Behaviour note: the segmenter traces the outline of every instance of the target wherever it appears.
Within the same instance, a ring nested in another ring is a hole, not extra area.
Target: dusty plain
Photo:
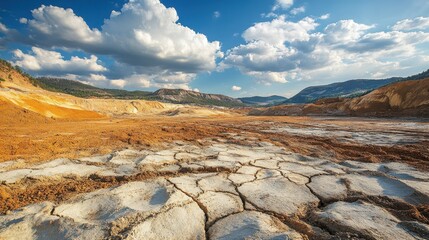
[[[170,239],[180,233],[181,239],[264,239],[268,238],[313,239],[394,239],[397,235],[404,239],[427,239],[429,235],[429,123],[423,120],[302,117],[267,117],[245,116],[238,112],[207,117],[167,116],[150,116],[142,117],[120,116],[88,120],[45,119],[21,109],[7,109],[18,116],[16,123],[5,116],[0,117],[0,183],[0,239],[15,239],[14,234],[18,233],[26,239],[42,238],[59,239],[152,239]],[[182,221],[190,221],[186,229],[176,223]]]

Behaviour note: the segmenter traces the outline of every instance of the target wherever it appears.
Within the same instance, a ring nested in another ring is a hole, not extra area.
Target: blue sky
[[[220,93],[236,97],[258,95],[281,95],[290,97],[305,87],[358,78],[382,78],[394,76],[406,76],[429,69],[429,1],[425,0],[363,0],[359,1],[347,0],[245,0],[175,0],[85,1],[36,0],[32,1],[1,1],[0,6],[0,57],[10,61],[36,76],[50,76],[70,78],[101,87],[152,90],[163,87],[192,89],[210,93]]]

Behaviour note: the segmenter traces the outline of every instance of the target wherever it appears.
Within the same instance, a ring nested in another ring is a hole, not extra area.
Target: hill
[[[245,105],[239,100],[234,98],[219,94],[209,94],[192,91],[180,89],[159,89],[149,96],[153,98],[161,101],[165,101],[173,103],[186,104],[206,105],[223,106],[228,107],[241,106]]]
[[[429,117],[429,78],[421,80],[410,80],[393,83],[375,90],[363,96],[352,98],[334,98],[318,100],[314,103],[295,105],[285,105],[262,109],[255,109],[249,112],[250,115],[280,116],[289,115],[323,115],[364,116],[387,117]]]
[[[160,89],[154,92],[142,91],[131,91],[116,89],[112,89],[98,88],[78,81],[56,78],[41,77],[35,79],[35,85],[36,85],[46,90],[64,93],[83,98],[120,99],[137,99],[159,101],[171,103],[183,104],[206,105],[230,107],[245,106],[240,100],[219,94],[206,94],[193,91],[178,89]]]
[[[147,99],[151,92],[145,91],[129,91],[117,89],[109,89],[99,88],[77,81],[70,80],[66,79],[56,78],[41,77],[35,79],[35,84],[40,87],[46,90],[65,93],[78,97],[87,98],[92,98],[90,97],[99,98],[105,98],[128,99]]]
[[[376,79],[362,79],[350,80],[343,82],[339,82],[326,85],[316,86],[307,87],[291,98],[281,103],[287,104],[294,103],[309,103],[314,102],[320,99],[327,98],[334,98],[338,97],[345,98],[349,98],[358,97],[366,94],[374,90],[387,85],[393,83],[400,81],[413,80],[419,80],[429,78],[429,69],[418,74],[404,78],[399,77],[395,77],[384,79],[374,80]]]
[[[304,89],[294,96],[283,103],[308,103],[316,101],[323,98],[346,97],[353,97],[362,95],[380,87],[384,86],[397,81],[401,80],[401,78],[395,77],[396,78],[391,78],[379,80],[367,79],[363,79],[351,80],[343,82],[339,82],[326,85],[308,87]]]
[[[249,97],[237,98],[240,100],[244,103],[246,104],[253,105],[260,105],[260,106],[276,104],[279,103],[284,102],[289,99],[284,97],[276,95],[272,95],[272,96],[265,97],[257,96]]]

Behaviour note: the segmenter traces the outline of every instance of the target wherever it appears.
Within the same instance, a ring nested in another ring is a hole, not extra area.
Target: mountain
[[[272,95],[272,96],[265,97],[257,96],[249,97],[237,98],[240,100],[244,103],[250,105],[261,105],[259,106],[270,105],[275,104],[283,102],[287,100],[287,98],[280,96],[276,95]]]
[[[131,91],[116,89],[112,89],[98,88],[78,81],[56,78],[41,77],[34,79],[34,84],[46,90],[64,93],[83,98],[122,99],[136,99],[160,101],[172,103],[183,104],[205,105],[231,107],[244,106],[244,105],[240,100],[219,94],[206,94],[193,91],[178,89],[161,89],[154,92],[142,91]]]
[[[79,97],[88,98],[94,97],[95,98],[104,98],[127,99],[147,99],[152,92],[144,91],[129,91],[117,89],[109,89],[99,88],[77,81],[70,80],[58,78],[39,77],[35,79],[35,85],[36,85],[46,90],[64,93]]]
[[[320,99],[327,98],[334,98],[338,97],[347,98],[359,97],[376,89],[398,81],[415,80],[419,80],[429,78],[429,69],[418,74],[404,78],[399,77],[395,77],[384,79],[377,80],[371,79],[363,79],[351,80],[343,82],[339,82],[326,85],[316,86],[307,87],[291,98],[281,103],[287,104],[292,103],[309,103],[314,102]]]
[[[360,96],[373,90],[378,88],[400,80],[403,78],[395,77],[393,78],[384,79],[380,80],[364,79],[351,80],[343,82],[334,83],[326,85],[307,87],[294,96],[283,103],[308,103],[316,101],[323,98],[346,97],[351,97]]]
[[[228,107],[241,106],[245,105],[239,100],[234,98],[219,94],[209,94],[192,91],[188,90],[178,89],[160,89],[151,94],[150,96],[157,100],[171,102],[171,103],[190,104],[205,105],[224,106]]]
[[[396,82],[375,90],[363,96],[352,98],[332,98],[319,100],[314,103],[295,105],[285,105],[262,109],[254,109],[248,114],[253,115],[277,116],[292,115],[327,115],[357,116],[394,117],[429,117],[429,78],[421,80],[411,80]]]

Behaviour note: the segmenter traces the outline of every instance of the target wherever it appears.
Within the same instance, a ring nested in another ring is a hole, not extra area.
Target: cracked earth
[[[255,121],[234,127],[235,131],[226,132],[215,138],[206,137],[195,141],[173,141],[154,148],[137,148],[131,147],[103,155],[75,158],[60,158],[43,163],[23,164],[24,160],[0,162],[0,195],[2,202],[0,208],[0,239],[429,239],[429,175],[424,164],[428,160],[424,157],[395,155],[405,161],[392,160],[369,162],[357,161],[337,153],[334,157],[306,154],[311,148],[301,151],[294,150],[296,145],[285,145],[275,140],[287,135],[291,138],[332,137],[345,144],[370,145],[385,147],[399,146],[413,148],[410,144],[417,144],[427,141],[429,132],[428,125],[417,123],[401,123],[390,126],[386,123],[362,124],[356,121],[354,131],[338,122],[334,126],[327,124],[296,124],[265,121],[259,122]],[[259,134],[270,134],[268,138],[255,137],[256,128]],[[383,127],[383,132],[372,131],[374,127]],[[221,124],[226,129],[229,124]]]

